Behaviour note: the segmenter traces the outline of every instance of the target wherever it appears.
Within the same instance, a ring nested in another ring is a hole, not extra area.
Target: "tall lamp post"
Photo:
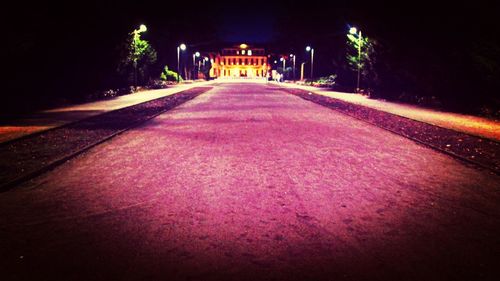
[[[193,79],[196,79],[197,78],[196,67],[197,69],[196,64],[196,58],[200,56],[200,53],[199,52],[195,52],[193,55]]]
[[[305,62],[302,62],[301,65],[300,80],[301,81],[305,80],[304,79],[304,68]]]
[[[295,71],[296,73],[295,67],[296,69],[296,56],[292,54],[290,54],[291,59],[292,57],[293,69],[293,79],[294,83],[296,79]]]
[[[360,78],[361,60],[361,53],[362,37],[362,33],[355,28],[357,27],[351,27],[349,31],[350,34],[357,35],[358,43],[358,51],[357,76],[357,83],[356,92],[359,92],[360,90]]]
[[[203,65],[204,73],[203,71],[204,79],[208,78],[207,77],[206,75],[205,77],[205,66],[206,62],[210,59],[208,57],[204,57],[203,61],[202,59],[203,63]],[[201,73],[201,61],[199,61],[198,66],[198,74]]]
[[[147,31],[147,27],[143,24],[141,24],[139,28],[140,29],[135,29],[133,32],[133,43],[134,55],[133,59],[134,75],[134,88],[136,91],[137,87],[137,67],[138,59],[137,54],[137,45],[138,41],[140,38],[140,33],[146,32]]]
[[[313,48],[309,46],[307,46],[306,49],[307,52],[311,52],[311,80],[313,79],[313,73],[314,57],[314,48]]]
[[[186,45],[184,44],[180,44],[177,48],[177,81],[179,84],[180,80],[180,52],[186,50]]]
[[[282,66],[282,76],[284,82],[285,79],[285,73],[286,61],[285,57],[281,57],[280,60],[281,61],[283,65]]]

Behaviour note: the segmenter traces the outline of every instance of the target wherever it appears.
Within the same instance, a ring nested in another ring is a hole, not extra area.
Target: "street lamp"
[[[138,31],[139,33],[146,32],[147,31],[147,27],[143,24],[141,24]]]
[[[295,82],[296,77],[295,73],[296,69],[295,71],[296,65],[296,56],[292,54],[290,54],[291,59],[292,57],[293,67],[293,79]]]
[[[137,87],[137,60],[138,62],[137,53],[137,46],[140,35],[140,33],[146,32],[147,31],[147,27],[143,24],[142,23],[139,27],[139,29],[134,30],[133,33],[133,42],[134,54],[133,58],[134,74],[134,88],[136,91]]]
[[[206,72],[206,64],[209,60],[209,58],[208,57],[204,57],[203,61],[203,65],[204,73]],[[198,72],[202,71],[201,70],[201,65],[199,64]],[[207,79],[207,77],[204,78]]]
[[[283,57],[281,57],[280,60],[282,63],[283,64],[282,69],[283,75],[285,71],[285,69],[286,59]]]
[[[304,68],[305,62],[302,62],[301,65],[300,80],[301,81],[305,80],[304,79]]]
[[[362,34],[360,30],[358,34],[358,31],[356,27],[352,27],[349,29],[349,33],[353,35],[357,35],[358,41],[358,60],[357,83],[356,92],[359,92],[360,88],[360,78],[361,60],[361,50],[362,38]]]
[[[193,55],[193,64],[195,64],[195,58],[200,56],[200,53],[199,52],[195,52]]]
[[[184,44],[180,44],[177,48],[177,62],[178,60],[177,67],[177,81],[179,84],[180,80],[180,52],[186,50],[186,45]]]
[[[199,52],[195,52],[193,55],[193,78],[196,78],[197,75],[195,75],[196,69],[196,57],[199,57],[200,55],[200,53]]]
[[[313,48],[309,46],[307,46],[306,49],[307,52],[311,52],[311,81],[313,78],[313,72],[314,56],[314,48]]]

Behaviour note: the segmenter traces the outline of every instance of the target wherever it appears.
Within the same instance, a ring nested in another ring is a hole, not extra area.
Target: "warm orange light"
[[[243,43],[244,44],[240,44],[240,48],[243,49],[245,49],[249,46],[247,44]]]

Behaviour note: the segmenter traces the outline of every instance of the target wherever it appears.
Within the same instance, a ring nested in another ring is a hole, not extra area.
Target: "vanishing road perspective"
[[[232,82],[217,81],[206,86],[211,88],[172,109],[162,112],[115,135],[58,164],[12,186],[0,193],[0,280],[497,280],[500,273],[500,178],[496,172],[463,160],[381,127],[290,93],[277,82],[245,82],[236,80]]]

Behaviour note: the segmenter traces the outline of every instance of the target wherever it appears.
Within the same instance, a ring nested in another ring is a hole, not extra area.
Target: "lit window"
[[[248,50],[248,54],[247,52],[248,56],[252,56],[252,50]]]
[[[245,50],[243,50],[241,51],[242,55],[245,55]]]
[[[239,54],[239,51],[236,51],[236,54]],[[244,51],[243,51],[244,52]],[[243,54],[244,54],[244,53]]]

